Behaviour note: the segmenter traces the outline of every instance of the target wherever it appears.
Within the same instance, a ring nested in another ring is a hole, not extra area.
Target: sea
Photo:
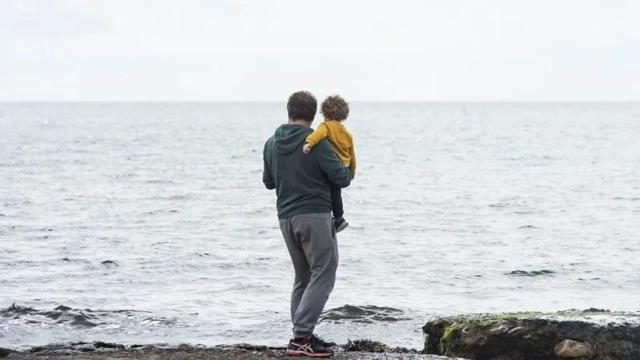
[[[261,181],[263,144],[287,118],[284,102],[262,103],[0,103],[0,347],[22,349],[41,344],[96,340],[126,344],[237,344],[285,345],[291,335],[289,300],[294,272],[278,226],[274,192],[265,189]],[[351,225],[338,235],[340,259],[336,285],[316,331],[320,336],[339,343],[367,337],[390,345],[421,349],[423,344],[421,325],[433,318],[459,314],[518,311],[551,311],[594,308],[637,313],[640,307],[640,103],[353,103],[345,125],[354,135],[358,168],[357,176],[344,193],[345,217]]]

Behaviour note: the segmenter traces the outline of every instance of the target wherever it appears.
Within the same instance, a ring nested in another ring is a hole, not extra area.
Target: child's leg
[[[343,208],[343,204],[341,194],[341,188],[338,186],[331,186],[331,195],[332,205],[333,217],[336,219],[343,217],[344,212]]]

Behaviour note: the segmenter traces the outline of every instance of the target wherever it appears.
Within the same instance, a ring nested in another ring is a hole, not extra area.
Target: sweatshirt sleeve
[[[322,123],[320,123],[320,125],[309,135],[307,137],[305,142],[311,145],[312,146],[314,146],[319,143],[322,139],[326,138],[327,134],[328,133],[326,124]]]
[[[331,183],[342,188],[349,186],[351,179],[350,172],[347,167],[344,167],[342,163],[335,153],[335,152],[328,141],[323,141],[318,144],[316,150],[314,151],[319,166],[325,174]]]
[[[274,182],[270,167],[267,161],[266,154],[267,149],[268,145],[268,141],[265,145],[263,152],[263,182],[266,188],[270,190],[274,189],[275,187],[275,182]]]
[[[353,142],[353,140],[351,140],[351,146],[349,150],[350,155],[351,159],[349,166],[349,168],[351,172],[351,176],[352,180],[355,176],[356,170],[356,159],[355,148]]]

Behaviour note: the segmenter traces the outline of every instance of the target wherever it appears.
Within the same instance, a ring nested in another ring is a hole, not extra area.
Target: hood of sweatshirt
[[[276,152],[282,155],[290,154],[295,151],[301,151],[307,136],[314,130],[307,127],[295,125],[284,124],[277,128],[273,137],[273,142]]]

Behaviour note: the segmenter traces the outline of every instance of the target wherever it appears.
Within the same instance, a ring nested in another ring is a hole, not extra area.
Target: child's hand
[[[310,144],[306,143],[306,145],[305,143],[303,147],[303,151],[306,155],[307,154],[311,151],[312,146]]]

